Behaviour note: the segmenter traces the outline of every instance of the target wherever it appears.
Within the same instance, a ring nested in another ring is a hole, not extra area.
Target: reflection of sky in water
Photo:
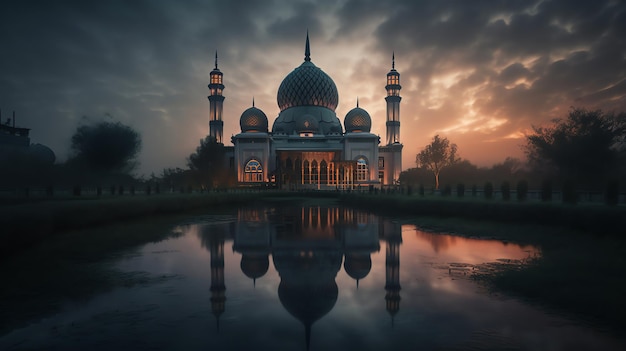
[[[1,338],[0,346],[55,349],[169,349],[190,350],[209,349],[306,350],[305,324],[311,325],[311,350],[452,349],[526,349],[530,350],[609,349],[625,345],[559,317],[547,314],[514,300],[490,295],[464,275],[472,266],[503,259],[524,259],[535,253],[535,249],[491,240],[481,240],[423,232],[410,225],[402,225],[368,214],[345,209],[311,208],[265,208],[242,210],[233,219],[204,217],[193,223],[176,228],[183,236],[143,246],[139,255],[124,259],[117,264],[125,272],[149,272],[153,278],[163,278],[155,283],[119,289],[99,295],[89,301],[68,303],[62,313]],[[469,268],[450,272],[451,265]]]

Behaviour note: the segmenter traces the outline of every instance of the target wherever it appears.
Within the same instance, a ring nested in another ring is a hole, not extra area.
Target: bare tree
[[[456,144],[451,144],[447,138],[441,138],[437,134],[430,144],[425,147],[416,157],[416,162],[418,167],[426,168],[434,173],[435,179],[435,188],[439,190],[439,177],[441,170],[460,161],[460,158],[457,158],[457,148]]]

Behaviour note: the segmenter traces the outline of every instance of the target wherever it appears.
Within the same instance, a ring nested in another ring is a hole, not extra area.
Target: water
[[[355,210],[332,207],[270,207],[240,209],[231,215],[201,216],[172,229],[177,235],[165,241],[145,245],[134,255],[128,255],[115,263],[123,272],[143,272],[153,278],[149,283],[108,291],[83,302],[66,302],[61,312],[22,329],[14,330],[0,339],[0,349],[93,350],[151,349],[156,350],[437,350],[521,350],[624,349],[623,342],[558,315],[551,314],[513,298],[491,294],[470,276],[509,264],[518,265],[541,253],[538,248],[490,240],[482,240],[422,231],[416,227]]]

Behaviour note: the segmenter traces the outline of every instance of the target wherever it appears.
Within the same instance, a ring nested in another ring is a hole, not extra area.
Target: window
[[[263,182],[263,169],[261,163],[256,159],[250,159],[246,164],[244,170],[244,182]]]
[[[384,157],[379,157],[378,162],[378,168],[380,169],[384,169]]]
[[[364,181],[368,180],[368,164],[365,158],[361,157],[357,159],[357,161],[356,180],[359,181]]]

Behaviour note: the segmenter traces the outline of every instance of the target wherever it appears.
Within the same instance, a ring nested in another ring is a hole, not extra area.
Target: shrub
[[[423,184],[420,184],[419,187],[419,194],[420,196],[424,196],[425,194],[425,189]]]
[[[491,182],[487,182],[484,186],[484,195],[486,199],[492,199],[493,195],[493,185]]]
[[[528,182],[524,180],[519,180],[516,187],[517,196],[517,200],[519,201],[523,201],[527,199],[528,189]]]
[[[509,182],[504,181],[501,184],[502,199],[506,201],[510,200],[511,191]]]
[[[447,196],[451,195],[451,185],[447,184],[444,188],[443,192],[442,193],[443,196]]]
[[[562,201],[565,203],[572,204],[576,204],[578,200],[578,197],[576,192],[574,183],[571,181],[566,181],[563,183],[562,190]]]
[[[459,183],[457,186],[457,196],[460,197],[464,197],[465,191],[465,185],[463,183]]]

